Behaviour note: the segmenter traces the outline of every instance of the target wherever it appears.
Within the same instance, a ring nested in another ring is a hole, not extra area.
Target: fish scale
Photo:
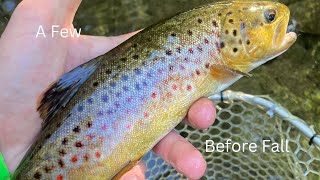
[[[285,34],[282,27],[277,33],[274,29],[280,26],[287,26],[281,22],[288,22],[289,11],[285,6],[278,3],[264,2],[245,2],[231,1],[221,3],[211,4],[180,14],[146,29],[134,36],[111,51],[84,64],[64,75],[46,92],[38,109],[44,121],[43,128],[37,139],[14,174],[12,179],[106,179],[117,178],[128,170],[147,152],[185,117],[189,108],[197,99],[211,95],[224,89],[262,63],[283,52],[292,45],[295,39],[283,45],[272,48],[269,43],[272,39],[261,40],[250,33],[258,28],[249,25],[260,21],[265,24],[261,32],[266,29],[271,33]],[[264,17],[270,8],[275,9],[280,14],[278,20],[267,24]],[[268,47],[271,51],[263,54],[250,54],[250,48],[266,49]],[[277,37],[284,41],[284,36],[269,35],[265,37]],[[247,7],[259,7],[253,12]],[[249,45],[242,43],[249,41]],[[242,24],[236,27],[235,23]]]

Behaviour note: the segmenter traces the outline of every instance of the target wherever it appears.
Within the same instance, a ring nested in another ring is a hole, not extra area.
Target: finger
[[[135,31],[137,32],[133,32],[119,36],[109,37],[91,36],[83,35],[78,38],[74,38],[70,47],[68,54],[66,66],[66,71],[68,71],[79,65],[84,63],[94,58],[107,52],[120,44],[132,36],[139,32],[140,31]]]
[[[3,35],[10,36],[19,36],[28,34],[32,35],[36,35],[37,32],[40,25],[42,25],[45,32],[50,32],[53,25],[57,25],[67,27],[71,27],[74,16],[80,4],[81,0],[52,0],[48,1],[38,0],[23,0],[17,7],[13,13],[5,31]]]
[[[186,140],[174,131],[172,131],[157,144],[152,150],[159,155],[163,159],[167,162],[171,164],[176,170],[186,176],[190,179],[199,179],[203,176],[206,169],[206,163],[200,152],[191,144]]]
[[[145,180],[145,176],[146,168],[145,163],[142,161],[139,162],[139,163],[126,173],[119,179],[122,180]]]
[[[191,107],[188,112],[187,118],[182,122],[184,122],[193,127],[197,129],[205,129],[212,125],[214,122],[216,114],[216,111],[215,106],[213,102],[206,98],[202,98],[194,103]]]

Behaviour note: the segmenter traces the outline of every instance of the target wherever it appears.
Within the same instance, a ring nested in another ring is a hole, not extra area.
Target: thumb
[[[146,167],[144,162],[142,161],[139,162],[139,163],[126,173],[119,179],[122,180],[144,180],[146,179],[145,176]]]

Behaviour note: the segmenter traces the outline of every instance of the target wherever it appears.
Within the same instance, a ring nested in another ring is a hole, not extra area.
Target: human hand
[[[11,173],[13,173],[37,134],[40,130],[42,121],[36,111],[39,98],[44,91],[53,82],[64,73],[69,71],[75,67],[108,51],[136,33],[132,33],[116,37],[99,37],[82,35],[78,38],[63,38],[57,36],[53,38],[36,38],[36,33],[38,29],[39,25],[43,25],[45,32],[51,31],[51,25],[58,25],[65,28],[73,28],[72,22],[76,11],[81,1],[82,0],[53,0],[49,1],[37,0],[23,0],[15,10],[5,31],[0,38],[0,110],[0,150],[3,154],[8,167]],[[206,167],[205,161],[200,153],[188,142],[174,131],[172,131],[157,144],[153,150],[179,171],[191,179],[198,179],[204,174]],[[214,105],[208,99],[201,99],[192,106],[185,121],[187,123],[196,128],[208,128],[213,122],[215,115]],[[144,179],[145,165],[141,162],[121,178],[126,179],[133,179],[134,176],[138,179]]]

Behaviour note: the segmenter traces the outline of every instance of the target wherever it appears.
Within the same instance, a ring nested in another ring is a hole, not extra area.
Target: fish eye
[[[266,11],[264,15],[265,15],[266,20],[268,23],[272,23],[276,18],[276,11],[272,9],[270,9]]]

